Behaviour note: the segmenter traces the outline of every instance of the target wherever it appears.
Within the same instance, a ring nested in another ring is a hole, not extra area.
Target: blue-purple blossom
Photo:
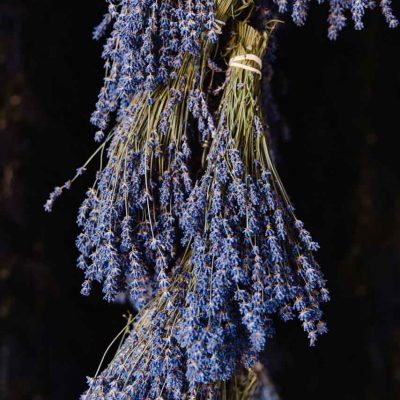
[[[77,221],[81,230],[76,243],[80,254],[78,265],[85,272],[85,281],[82,293],[88,294],[93,280],[102,283],[105,300],[112,301],[121,292],[129,291],[132,299],[140,306],[144,304],[156,287],[155,281],[163,291],[169,286],[168,267],[176,252],[176,220],[179,216],[185,200],[191,189],[191,181],[187,166],[191,153],[186,150],[187,138],[184,132],[175,140],[166,135],[169,125],[164,133],[160,131],[156,120],[149,140],[140,137],[140,132],[135,131],[135,122],[119,124],[114,131],[114,136],[107,151],[108,161],[103,169],[98,172],[95,185],[87,192],[87,196],[80,209]],[[168,117],[185,106],[179,90],[171,90],[166,92],[170,99],[166,104]],[[155,168],[154,164],[161,165],[163,169]]]

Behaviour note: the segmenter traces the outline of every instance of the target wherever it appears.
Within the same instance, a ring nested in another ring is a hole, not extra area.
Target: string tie
[[[261,71],[262,67],[262,60],[257,56],[253,54],[247,54],[243,55],[239,55],[234,57],[230,59],[229,63],[229,67],[234,67],[243,69],[258,74],[261,79],[262,75]],[[259,69],[256,68],[245,64],[239,61],[252,61],[256,63],[259,67]]]

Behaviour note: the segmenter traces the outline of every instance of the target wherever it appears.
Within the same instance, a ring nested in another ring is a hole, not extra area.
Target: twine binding
[[[229,63],[229,67],[234,67],[243,69],[258,74],[261,79],[262,75],[261,71],[262,67],[262,60],[257,56],[253,54],[244,54],[246,55],[242,55],[236,56],[230,59]],[[259,65],[259,69],[256,68],[242,63],[239,61],[252,61]]]

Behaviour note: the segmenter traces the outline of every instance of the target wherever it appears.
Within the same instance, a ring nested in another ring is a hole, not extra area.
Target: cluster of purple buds
[[[328,32],[329,39],[336,39],[339,33],[346,25],[348,19],[347,15],[349,15],[354,23],[355,29],[360,30],[364,28],[363,18],[367,10],[379,7],[390,28],[394,28],[399,25],[399,21],[394,15],[392,8],[392,0],[317,0],[318,4],[328,3],[329,9],[328,21],[329,25]],[[280,13],[290,12],[294,22],[299,25],[304,25],[307,18],[310,5],[310,0],[268,0],[273,2],[278,6]]]
[[[192,205],[199,201],[206,210],[200,218],[193,236],[191,255],[173,272],[179,284],[173,284],[139,315],[139,321],[122,349],[103,373],[90,382],[90,388],[84,400],[97,399],[100,393],[138,399],[180,399],[185,389],[194,397],[210,390],[215,382],[229,380],[242,362],[246,368],[253,367],[268,338],[274,334],[272,318],[277,314],[285,321],[298,317],[306,330],[313,346],[318,335],[326,332],[326,325],[321,320],[320,303],[330,299],[322,274],[312,255],[318,247],[304,228],[303,223],[295,218],[292,209],[283,200],[275,186],[273,175],[269,170],[260,168],[260,177],[255,181],[243,174],[242,188],[246,192],[238,196],[240,189],[218,171],[212,179],[215,183],[210,186],[210,179],[203,179],[194,190],[187,213],[199,218]],[[201,194],[204,189],[214,190],[222,175],[224,194],[219,191],[213,192],[211,210]],[[226,159],[231,165],[240,162],[234,153]],[[204,222],[205,217],[210,229],[201,232],[200,221]],[[241,167],[236,165],[237,173],[233,176],[239,181]],[[145,329],[140,324],[141,320],[146,322]],[[219,146],[216,153],[224,149]]]
[[[313,256],[318,247],[300,221],[294,215],[293,210],[280,193],[275,173],[261,164],[257,164],[258,173],[254,177],[247,175],[240,152],[232,143],[228,130],[223,130],[213,144],[212,155],[209,160],[211,166],[194,189],[189,199],[182,223],[193,241],[191,261],[192,273],[196,278],[196,283],[187,293],[180,338],[180,342],[185,348],[188,360],[186,374],[189,382],[204,383],[230,378],[240,360],[248,367],[254,363],[268,340],[274,333],[272,317],[277,314],[283,321],[299,318],[313,346],[319,334],[326,333],[327,327],[321,319],[320,303],[330,300],[322,273]]]
[[[81,400],[99,400],[104,398],[145,400],[149,399],[162,400],[179,400],[183,399],[202,400],[219,400],[223,398],[233,398],[231,384],[233,381],[236,387],[241,378],[241,368],[238,369],[228,382],[217,380],[207,383],[188,382],[185,372],[189,367],[187,355],[185,350],[180,342],[181,313],[185,306],[184,301],[191,278],[189,272],[178,266],[175,269],[177,278],[169,289],[168,295],[157,296],[143,311],[139,312],[132,329],[110,364],[98,375],[93,378],[88,378],[88,390],[82,395]],[[271,390],[271,385],[264,386],[260,385],[257,392],[260,397],[255,393],[252,399],[277,400],[275,392]],[[210,346],[214,346],[212,336],[208,338]]]
[[[95,111],[92,116],[91,122],[100,129],[96,137],[99,141],[102,137],[104,132],[108,125],[112,113],[116,112],[120,121],[124,118],[132,98],[135,93],[144,91],[149,94],[147,100],[150,104],[153,100],[151,91],[161,84],[165,84],[176,77],[176,72],[182,65],[183,59],[185,54],[201,55],[202,39],[204,33],[210,41],[217,41],[217,26],[214,19],[215,0],[178,1],[174,0],[108,0],[108,11],[103,20],[94,31],[94,38],[98,39],[110,31],[103,52],[103,57],[105,61],[105,72],[104,85],[101,89]]]
[[[186,388],[184,384],[184,354],[174,335],[173,321],[176,314],[167,311],[164,302],[164,298],[158,297],[149,304],[144,314],[140,314],[128,337],[118,351],[112,362],[99,376],[88,380],[89,387],[86,393],[82,396],[82,400],[94,400],[106,398],[143,400],[149,399],[179,400],[184,398],[184,392]],[[175,297],[182,288],[178,287],[169,290],[169,298]]]
[[[164,290],[169,286],[168,266],[175,257],[177,244],[176,235],[177,220],[181,214],[184,203],[192,188],[188,167],[190,152],[185,132],[173,139],[166,139],[164,130],[169,131],[168,116],[184,105],[182,94],[179,90],[169,90],[170,97],[166,104],[162,116],[148,138],[140,139],[135,132],[125,130],[127,124],[119,124],[115,131],[108,150],[108,161],[105,167],[99,172],[94,186],[88,190],[87,195],[79,211],[77,222],[81,230],[76,242],[79,252],[78,267],[84,271],[85,277],[82,293],[88,296],[93,282],[100,282],[103,287],[104,298],[108,301],[112,301],[121,293],[129,292],[132,300],[140,307],[151,297],[158,285]]]
[[[176,18],[181,43],[175,55],[175,63],[166,62],[171,68],[168,86],[165,80],[157,80],[143,92],[138,82],[135,89],[114,92],[115,98],[121,99],[125,98],[124,113],[97,152],[103,153],[108,145],[106,166],[98,171],[94,186],[87,191],[87,196],[80,209],[77,222],[81,230],[76,242],[79,251],[78,266],[84,271],[85,279],[81,293],[88,296],[95,281],[102,285],[104,297],[107,301],[113,301],[121,294],[130,293],[130,299],[140,308],[160,287],[164,292],[170,284],[169,267],[176,257],[178,244],[177,231],[184,204],[192,189],[192,182],[188,167],[191,155],[188,140],[190,125],[187,119],[190,112],[202,137],[209,137],[214,128],[203,87],[202,60],[207,60],[219,29],[214,19],[214,7],[219,18],[226,19],[234,10],[235,0],[184,2],[163,2],[142,0],[121,2],[118,7],[110,1],[110,11],[96,32],[96,37],[105,32],[107,24],[115,20],[114,29],[109,40],[119,48],[109,52],[114,56],[113,65],[122,65],[119,56],[124,57],[129,50],[121,45],[134,46],[138,38],[133,27],[139,31],[145,26],[147,10],[154,19],[154,30],[158,25],[158,12]],[[167,21],[149,36],[165,44],[174,40],[160,35]],[[54,190],[45,206],[46,210],[50,210],[54,201],[70,183]],[[147,69],[139,64],[128,71],[137,79],[141,79],[141,73]],[[157,51],[160,60],[165,59],[167,50],[163,44]],[[130,48],[132,54],[141,55],[139,49]],[[107,78],[106,85],[112,86],[116,82]],[[100,131],[96,135],[100,141],[104,134]],[[152,102],[148,102],[149,93],[153,96]],[[120,28],[126,22],[130,28]],[[142,57],[135,57],[135,62],[139,62]],[[120,78],[123,70],[117,68]]]

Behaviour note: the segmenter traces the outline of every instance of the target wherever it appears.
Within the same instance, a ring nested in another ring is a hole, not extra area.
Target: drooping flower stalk
[[[394,16],[392,6],[392,0],[317,0],[316,2],[319,4],[327,3],[329,7],[328,22],[328,37],[331,39],[336,39],[340,31],[346,26],[348,19],[348,15],[352,19],[355,29],[360,30],[364,28],[363,18],[367,10],[379,7],[390,28],[396,28],[399,24],[399,20]],[[307,18],[309,9],[312,2],[309,0],[265,0],[269,3],[272,2],[277,5],[281,13],[290,12],[292,20],[298,25],[304,25]]]

